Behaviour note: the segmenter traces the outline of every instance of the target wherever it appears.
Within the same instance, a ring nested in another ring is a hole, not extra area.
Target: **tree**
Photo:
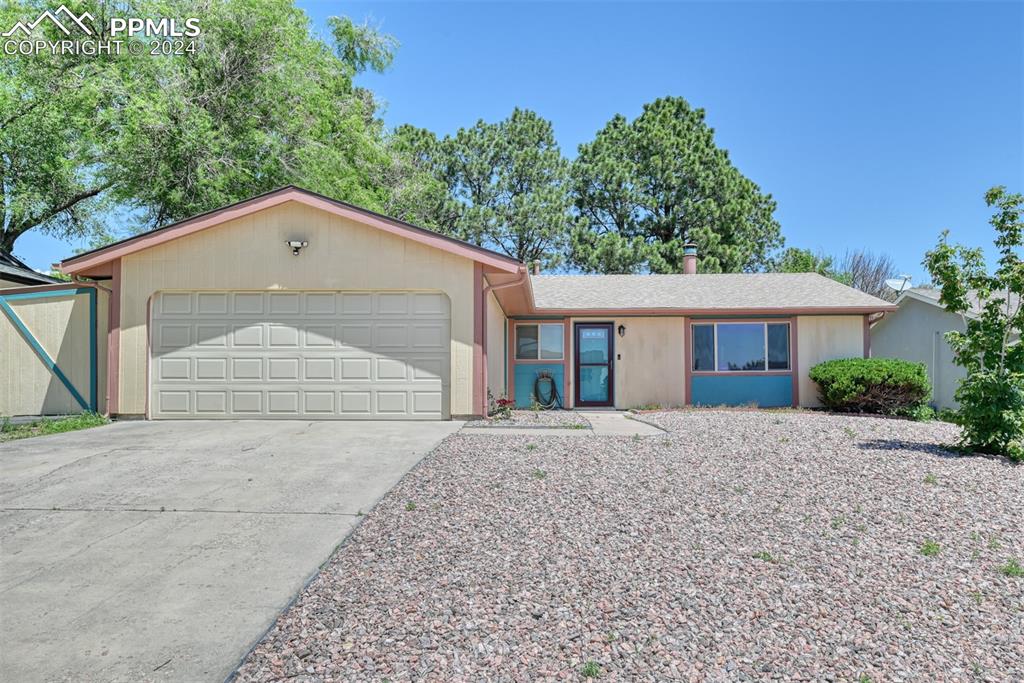
[[[0,248],[11,249],[17,237],[33,227],[61,237],[94,235],[101,227],[102,211],[115,207],[133,218],[133,229],[155,227],[291,183],[375,209],[382,209],[390,199],[397,160],[386,149],[372,94],[353,85],[352,78],[362,70],[387,68],[395,45],[394,39],[341,17],[329,20],[335,50],[311,34],[307,15],[286,0],[255,3],[233,0],[203,4],[200,46],[194,53],[167,57],[137,56],[68,57],[34,56],[0,59],[0,146],[3,221]],[[197,9],[193,2],[145,0],[123,4],[119,11],[136,16],[195,16]],[[42,10],[47,4],[35,1],[2,11],[7,24]],[[107,2],[78,3],[98,18],[94,30],[102,31]],[[43,23],[38,30],[57,30]]]
[[[813,272],[836,280],[843,281],[842,274],[835,269],[833,257],[822,253],[814,253],[809,250],[795,247],[789,247],[776,259],[772,261],[770,268],[771,272],[793,273]]]
[[[1004,454],[1018,460],[1024,457],[1024,347],[1019,341],[1024,330],[1024,311],[1020,305],[1024,296],[1024,263],[1018,254],[1024,243],[1024,195],[1007,192],[1004,187],[994,187],[985,194],[986,205],[997,208],[990,222],[998,234],[995,244],[999,254],[998,265],[994,273],[988,275],[982,249],[948,244],[948,231],[943,232],[937,247],[927,253],[923,263],[940,289],[940,301],[948,311],[962,315],[965,331],[950,331],[946,337],[953,351],[955,362],[968,372],[955,393],[960,405],[958,420],[962,426],[961,445],[968,450]]]
[[[855,288],[872,295],[890,301],[895,300],[897,293],[885,284],[886,279],[892,279],[898,277],[898,272],[890,256],[886,254],[876,254],[869,250],[854,250],[847,252],[839,263],[837,270],[843,274],[846,283]]]
[[[705,124],[705,111],[693,108],[681,97],[664,97],[646,105],[641,115],[632,122],[617,114],[590,143],[581,145],[573,169],[576,208],[587,223],[573,231],[571,261],[583,271],[617,273],[648,271],[663,273],[681,272],[684,243],[698,243],[701,272],[759,271],[768,265],[771,252],[782,244],[779,222],[774,219],[775,201],[731,164],[728,153],[714,144],[714,130]]]
[[[473,127],[460,129],[455,135],[439,139],[429,131],[405,125],[396,131],[394,144],[413,162],[414,167],[430,174],[447,191],[442,194],[427,191],[430,201],[419,210],[423,224],[444,233],[498,250],[523,262],[541,260],[547,268],[559,265],[567,236],[575,222],[571,211],[570,164],[562,155],[549,122],[531,111],[516,108],[508,118],[496,123],[477,122]]]

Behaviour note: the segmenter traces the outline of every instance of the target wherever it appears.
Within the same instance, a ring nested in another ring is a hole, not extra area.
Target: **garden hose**
[[[551,376],[538,374],[535,380],[534,389],[534,397],[542,409],[548,410],[556,408],[562,408],[562,402],[558,392],[556,384]],[[541,385],[543,381],[549,384],[549,391],[546,399],[541,391]]]

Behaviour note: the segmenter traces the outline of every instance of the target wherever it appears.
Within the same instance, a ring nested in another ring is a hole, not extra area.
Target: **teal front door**
[[[613,325],[609,323],[576,323],[575,328],[575,384],[576,390],[575,403],[576,407],[589,407],[612,406],[614,402],[613,384],[614,380],[613,343]]]

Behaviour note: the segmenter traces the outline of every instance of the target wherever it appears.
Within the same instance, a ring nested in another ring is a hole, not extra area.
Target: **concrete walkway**
[[[198,421],[194,422],[124,422],[84,431],[0,444],[0,680],[24,683],[59,681],[178,681],[219,683],[378,499],[443,438],[459,429],[461,422]]]
[[[575,412],[589,421],[592,429],[585,429],[529,427],[473,427],[468,424],[460,430],[461,434],[493,435],[510,434],[527,434],[537,436],[647,436],[664,435],[664,431],[654,426],[632,418],[629,412],[612,410],[600,411],[596,410]]]

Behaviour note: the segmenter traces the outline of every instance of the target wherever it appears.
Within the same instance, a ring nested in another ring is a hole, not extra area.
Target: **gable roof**
[[[865,313],[895,310],[895,305],[815,273],[757,273],[753,274],[593,275],[552,275],[531,277],[535,307],[538,311],[591,309],[604,311],[627,310],[669,310],[682,313],[759,312],[767,313],[800,311]]]
[[[907,298],[919,301],[944,309],[946,308],[940,301],[940,291],[934,288],[926,287],[913,287],[903,292],[896,300],[897,305]],[[974,319],[982,313],[982,302],[977,292],[972,290],[967,295],[968,303],[970,307],[964,314]],[[1001,298],[1008,299],[1011,306],[1016,307],[1020,305],[1020,297],[1012,293],[1007,292],[1005,297],[999,294]]]
[[[291,201],[298,202],[418,242],[483,263],[499,271],[514,273],[526,267],[516,260],[503,254],[353,205],[294,186],[287,186],[282,188],[119,241],[112,244],[76,255],[60,262],[60,271],[67,273],[79,273],[136,252],[263,210]]]
[[[3,279],[29,285],[40,284],[51,284],[60,282],[56,279],[40,273],[34,270],[8,252],[0,251],[0,275]]]

